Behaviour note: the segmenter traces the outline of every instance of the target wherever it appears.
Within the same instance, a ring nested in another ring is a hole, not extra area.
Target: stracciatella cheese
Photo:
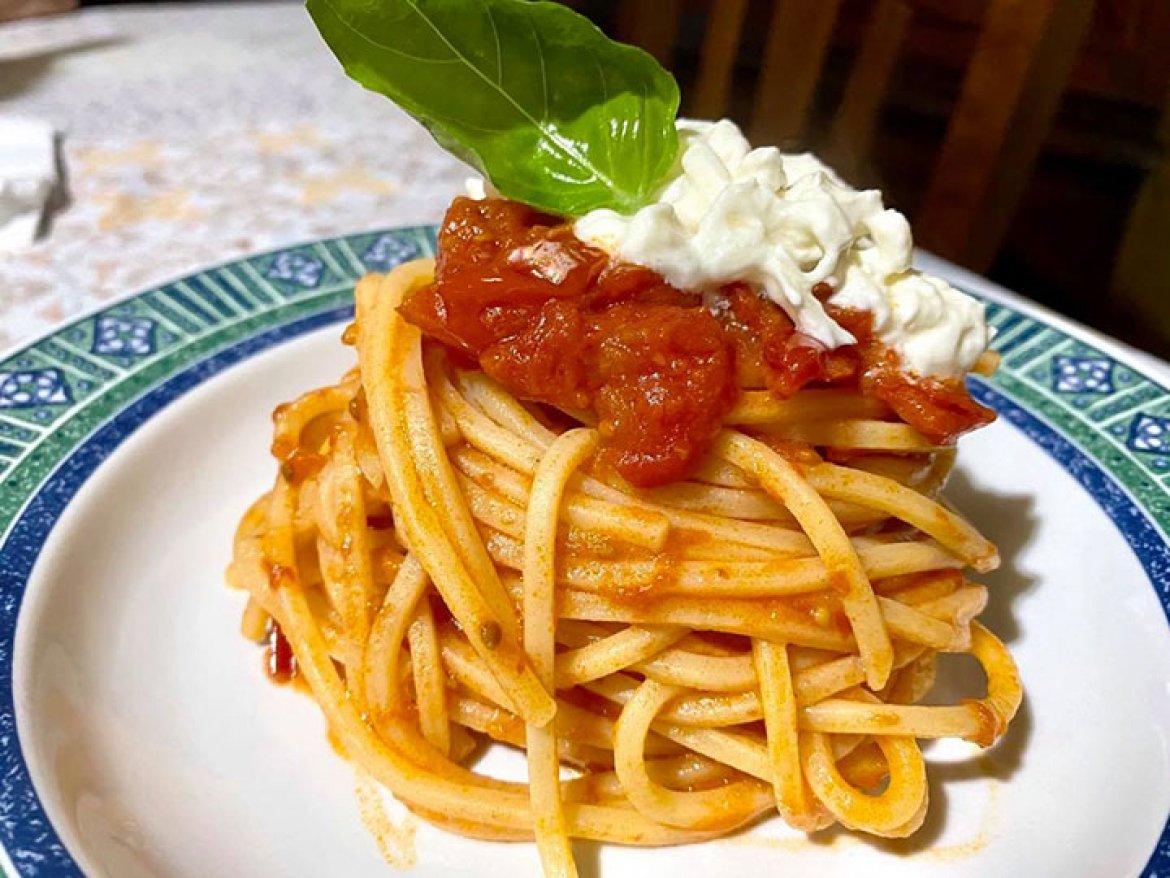
[[[784,154],[772,147],[752,148],[734,122],[680,121],[681,157],[673,175],[655,201],[627,217],[610,210],[594,210],[575,221],[575,234],[618,258],[653,269],[678,288],[712,293],[727,282],[746,281],[784,309],[798,330],[830,349],[857,341],[830,317],[812,290],[820,282],[833,287],[829,303],[871,312],[875,336],[900,355],[904,368],[922,375],[949,377],[964,374],[987,347],[988,333],[982,305],[943,281],[912,268],[912,235],[904,215],[883,206],[880,191],[854,191],[811,154]]]

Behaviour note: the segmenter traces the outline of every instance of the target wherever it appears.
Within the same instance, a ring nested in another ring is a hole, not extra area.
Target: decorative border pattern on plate
[[[352,314],[352,285],[361,274],[434,252],[436,228],[422,226],[354,235],[294,246],[216,267],[142,293],[78,320],[0,361],[0,844],[17,876],[44,878],[81,874],[49,824],[29,780],[17,738],[12,693],[13,633],[25,584],[44,539],[67,503],[105,456],[158,409],[231,364],[289,338]],[[1170,391],[1131,367],[1041,321],[996,303],[987,303],[1003,364],[993,380],[975,382],[974,393],[1034,440],[1079,481],[1117,525],[1139,558],[1170,619]],[[1142,875],[1152,878],[1170,871],[1170,822]]]

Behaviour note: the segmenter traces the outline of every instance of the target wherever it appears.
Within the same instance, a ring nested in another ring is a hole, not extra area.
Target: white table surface
[[[60,130],[71,203],[53,217],[48,235],[27,250],[0,257],[0,352],[26,342],[70,317],[108,301],[196,269],[289,242],[396,225],[437,221],[469,171],[438,148],[424,131],[388,101],[350,82],[321,40],[301,3],[255,2],[94,8],[46,19],[0,26],[0,112],[46,119]],[[1025,299],[923,253],[922,267],[1007,301],[1040,311]],[[1170,369],[1160,360],[1076,326],[1082,336],[1167,379]]]
[[[243,3],[94,8],[49,19],[0,26],[0,112],[47,119],[61,130],[71,204],[54,218],[48,236],[28,250],[0,257],[0,352],[90,307],[196,268],[292,241],[385,226],[436,221],[469,172],[433,144],[429,136],[384,98],[364,91],[345,76],[299,3]],[[60,51],[37,50],[64,44]]]

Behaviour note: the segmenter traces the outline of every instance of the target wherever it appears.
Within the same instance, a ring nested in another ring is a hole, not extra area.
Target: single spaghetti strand
[[[523,565],[523,646],[537,678],[550,694],[555,694],[555,632],[557,615],[554,606],[556,536],[559,511],[569,477],[592,453],[600,438],[595,430],[580,428],[563,433],[552,442],[537,466],[527,509]],[[526,731],[530,792],[535,822],[534,830],[546,876],[577,876],[566,828],[561,801],[555,718],[542,725],[529,722]]]
[[[927,796],[925,767],[919,748],[913,738],[885,737],[876,740],[888,765],[889,781],[887,788],[878,795],[867,795],[853,786],[840,774],[827,735],[814,732],[801,737],[800,750],[805,776],[820,802],[844,825],[884,837],[904,837],[920,825]]]
[[[659,654],[687,634],[686,629],[674,627],[652,627],[630,626],[608,637],[560,654],[556,658],[556,680],[558,688],[567,688],[580,683],[606,676]]]
[[[754,661],[759,683],[759,696],[767,733],[768,754],[773,774],[773,785],[777,808],[786,821],[795,828],[811,832],[825,826],[825,815],[817,811],[806,792],[800,758],[796,699],[786,645],[754,637],[752,644]]]
[[[449,755],[451,748],[451,738],[446,706],[446,678],[441,662],[441,657],[432,609],[428,601],[424,599],[418,602],[407,633],[411,656],[411,665],[418,708],[420,729],[425,739],[442,754]]]

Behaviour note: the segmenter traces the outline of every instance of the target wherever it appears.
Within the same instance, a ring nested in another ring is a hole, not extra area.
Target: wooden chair
[[[1112,296],[1128,313],[1136,316],[1144,326],[1142,335],[1159,340],[1164,353],[1170,338],[1170,243],[1170,102],[1163,111],[1158,137],[1163,149],[1161,162],[1150,172],[1139,191],[1126,225],[1115,264],[1111,287]]]
[[[914,223],[918,242],[935,252],[978,271],[988,269],[1004,237],[1047,134],[1089,24],[1094,0],[962,0],[962,5],[983,18],[977,42]],[[748,130],[754,141],[796,148],[804,142],[808,119],[841,7],[841,0],[773,0]],[[927,9],[944,0],[876,0],[821,152],[846,178],[854,176],[870,151],[877,122],[914,10]],[[689,110],[695,116],[712,118],[727,114],[733,74],[749,6],[748,0],[709,0],[697,81]],[[618,31],[623,38],[642,43],[667,64],[683,10],[682,0],[623,0]]]

